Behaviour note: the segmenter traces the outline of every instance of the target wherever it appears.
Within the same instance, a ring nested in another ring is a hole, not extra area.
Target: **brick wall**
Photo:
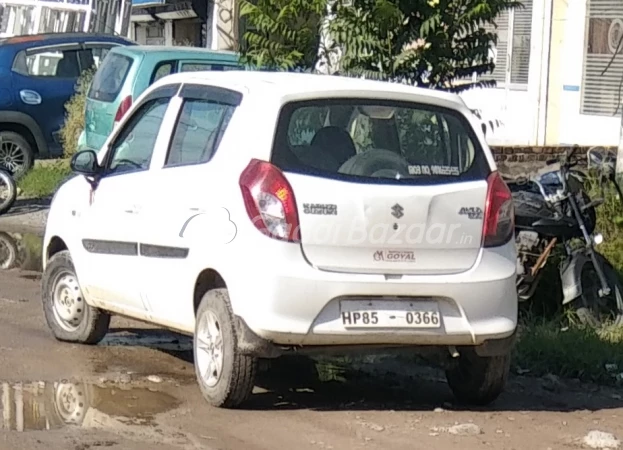
[[[560,146],[546,147],[509,146],[509,147],[491,147],[498,169],[502,172],[511,175],[518,175],[536,170],[544,166],[547,160],[555,158],[567,151],[570,147],[558,147]],[[579,147],[577,155],[581,157],[592,147]],[[608,150],[617,151],[617,147],[604,147]]]

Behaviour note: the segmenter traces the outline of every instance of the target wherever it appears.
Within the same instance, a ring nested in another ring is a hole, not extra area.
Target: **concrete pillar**
[[[164,24],[164,33],[165,45],[168,46],[172,46],[173,44],[173,25],[172,20],[166,20]]]
[[[546,125],[545,134],[545,146],[558,145],[560,140],[559,136],[561,113],[561,96],[563,88],[563,70],[564,65],[563,56],[563,38],[565,37],[566,29],[568,2],[564,0],[553,0],[552,11],[551,39],[549,61],[549,74],[547,96]]]
[[[10,394],[11,390],[9,383],[4,382],[2,385],[2,404],[3,426],[3,430],[11,430],[11,398]]]

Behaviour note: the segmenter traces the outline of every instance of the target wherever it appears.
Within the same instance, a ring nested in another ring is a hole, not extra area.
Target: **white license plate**
[[[370,300],[372,301],[344,300],[340,302],[340,320],[345,328],[440,328],[442,319],[437,302],[429,301],[406,301],[402,300],[390,301]]]

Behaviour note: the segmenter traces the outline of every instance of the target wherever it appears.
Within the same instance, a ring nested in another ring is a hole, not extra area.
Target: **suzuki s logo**
[[[397,204],[396,204],[390,209],[392,209],[392,213],[391,213],[394,217],[398,219],[404,216],[404,212],[403,214],[404,209],[401,205]]]

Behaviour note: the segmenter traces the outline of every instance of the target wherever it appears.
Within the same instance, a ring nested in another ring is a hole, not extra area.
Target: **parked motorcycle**
[[[517,288],[520,301],[527,301],[534,296],[543,275],[543,270],[557,245],[561,246],[564,253],[559,269],[563,293],[563,304],[571,308],[583,324],[598,328],[609,322],[623,326],[623,285],[616,271],[603,255],[594,249],[603,241],[603,236],[595,232],[596,222],[596,208],[604,202],[603,198],[591,199],[585,189],[586,173],[573,168],[580,162],[575,156],[577,152],[576,146],[557,160],[548,161],[546,167],[528,178],[510,179],[505,180],[512,192],[515,207],[516,227],[516,243],[518,251]],[[614,154],[601,155],[597,149],[590,149],[587,155],[588,167],[597,172],[600,183],[608,181],[614,183],[622,201],[623,197],[614,177]]]
[[[0,167],[0,214],[4,214],[12,207],[16,200],[17,196],[17,186],[13,176],[12,172],[6,168]]]

